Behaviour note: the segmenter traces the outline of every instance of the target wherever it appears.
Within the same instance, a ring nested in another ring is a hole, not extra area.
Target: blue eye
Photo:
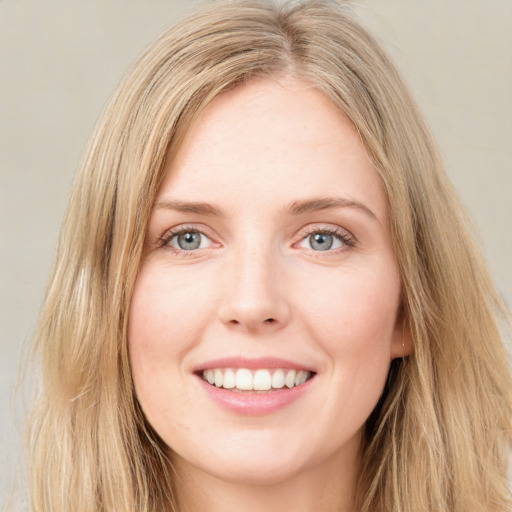
[[[323,231],[318,231],[310,234],[302,239],[298,246],[304,248],[311,249],[315,251],[327,251],[341,248],[345,245],[348,245],[343,235],[336,233],[331,233]]]
[[[166,244],[174,248],[185,251],[192,251],[203,248],[209,246],[210,241],[208,237],[202,233],[198,231],[190,230],[184,230],[174,234],[167,240]]]
[[[333,235],[321,233],[316,233],[309,236],[309,242],[312,249],[321,251],[328,250],[332,249],[335,242],[335,239]]]

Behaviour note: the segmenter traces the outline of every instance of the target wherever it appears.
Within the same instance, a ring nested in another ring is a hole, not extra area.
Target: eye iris
[[[179,235],[177,239],[178,246],[183,250],[191,250],[199,248],[201,243],[201,235],[196,232],[186,232]]]
[[[328,250],[332,247],[333,243],[333,236],[328,234],[322,233],[317,233],[310,236],[310,241],[311,247],[315,250],[323,251]]]

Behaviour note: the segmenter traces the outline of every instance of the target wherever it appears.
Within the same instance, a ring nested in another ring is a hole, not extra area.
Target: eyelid
[[[298,239],[291,245],[295,247],[309,236],[315,233],[324,233],[338,237],[343,242],[343,247],[322,251],[317,251],[310,249],[311,252],[318,253],[337,253],[349,250],[356,245],[357,241],[356,237],[349,231],[337,225],[320,223],[310,224],[302,228],[298,231],[296,236]],[[169,245],[170,240],[176,236],[184,232],[191,231],[197,232],[209,239],[212,245],[202,249],[208,249],[215,246],[223,245],[215,240],[218,238],[211,228],[203,224],[180,224],[167,229],[158,240],[158,245],[173,251],[177,254],[185,256],[192,256],[201,249],[187,251]]]
[[[357,242],[356,237],[349,231],[339,226],[331,224],[323,224],[311,224],[304,227],[297,233],[298,241],[293,244],[295,246],[303,241],[309,236],[316,233],[322,233],[332,235],[338,237],[343,243],[344,247],[336,249],[323,251],[315,251],[311,249],[312,252],[319,253],[334,253],[347,250],[355,246]]]
[[[188,251],[177,248],[170,245],[170,241],[176,236],[185,232],[195,232],[199,233],[210,241],[212,245],[221,245],[215,241],[215,237],[211,229],[202,224],[179,224],[166,230],[163,235],[159,237],[158,242],[159,246],[167,248],[177,253],[184,255],[192,255],[190,254],[197,251],[192,250]]]

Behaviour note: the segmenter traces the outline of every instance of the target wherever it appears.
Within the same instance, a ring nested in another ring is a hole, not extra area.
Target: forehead
[[[350,120],[327,98],[310,84],[296,80],[254,79],[216,97],[206,108],[191,128],[177,156],[167,164],[166,175],[156,200],[170,196],[174,199],[189,201],[218,202],[237,208],[250,205],[253,200],[264,197],[267,204],[337,195],[342,195],[358,201],[370,202],[378,218],[386,217],[386,204],[379,178],[368,157],[366,149]]]

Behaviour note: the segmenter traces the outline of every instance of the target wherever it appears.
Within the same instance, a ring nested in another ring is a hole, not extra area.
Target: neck
[[[357,449],[349,460],[345,458],[341,461],[336,455],[332,460],[324,461],[318,466],[305,470],[279,481],[261,483],[257,482],[226,480],[202,471],[175,457],[174,464],[176,471],[180,478],[176,488],[180,512],[250,512],[280,512],[292,510],[296,512],[354,512],[354,498],[359,466],[359,453]]]

